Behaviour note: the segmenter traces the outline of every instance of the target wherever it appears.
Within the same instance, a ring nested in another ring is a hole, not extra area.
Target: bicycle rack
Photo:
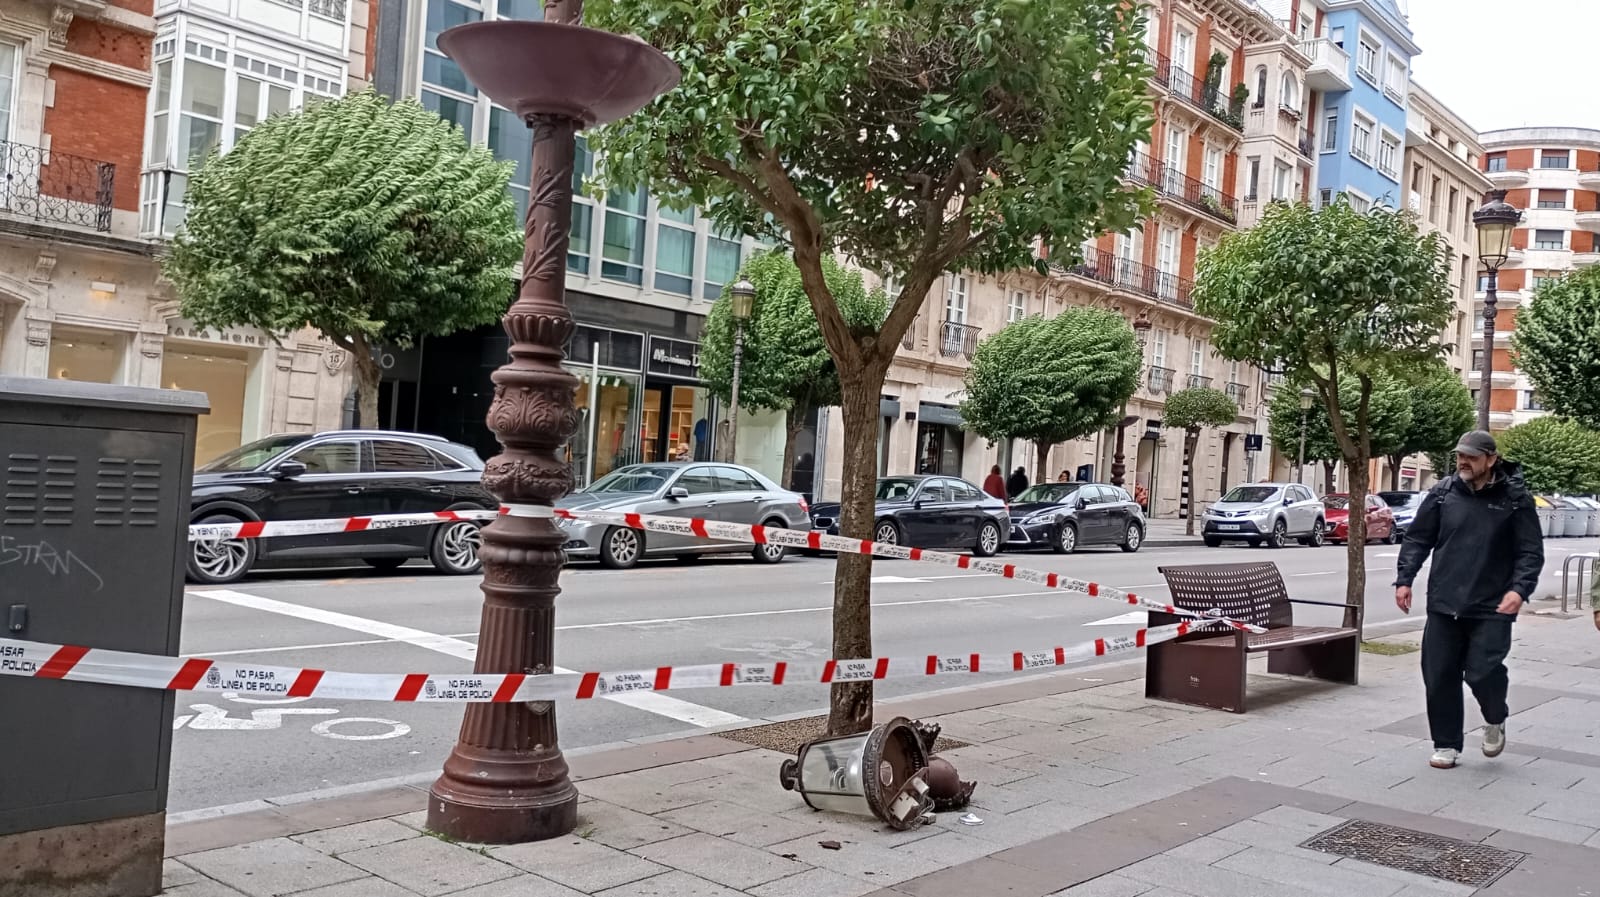
[[[1595,562],[1600,561],[1600,554],[1590,553],[1579,553],[1568,556],[1563,565],[1561,603],[1561,611],[1566,614],[1569,594],[1569,580],[1573,563],[1577,561],[1577,589],[1574,595],[1575,600],[1574,609],[1582,610],[1585,591],[1583,587],[1584,572],[1587,567],[1592,584],[1596,571]],[[1600,606],[1596,606],[1594,601],[1591,601],[1591,607],[1600,611]]]

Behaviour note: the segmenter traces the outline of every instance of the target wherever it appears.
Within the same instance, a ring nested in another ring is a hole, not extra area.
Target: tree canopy
[[[896,349],[935,285],[949,271],[1047,270],[1037,250],[1056,260],[1071,259],[1090,235],[1130,228],[1150,207],[1150,192],[1126,187],[1119,178],[1131,153],[1153,124],[1142,10],[1119,0],[930,0],[909,4],[901,0],[707,0],[590,0],[585,16],[590,25],[637,36],[667,53],[682,69],[681,85],[639,114],[596,132],[606,187],[647,184],[660,196],[704,208],[724,230],[765,234],[789,243],[840,379],[845,449],[841,533],[865,539],[872,529],[879,397]],[[871,657],[871,556],[841,555],[836,563],[833,649],[837,657]],[[900,285],[881,327],[852,326],[825,282],[822,259],[837,252],[868,269],[893,274]],[[871,683],[841,683],[833,688],[828,730],[835,735],[866,730],[872,722]]]
[[[965,380],[966,397],[959,408],[967,430],[992,441],[1015,438],[1027,439],[1039,447],[1038,478],[1047,479],[1048,447],[1115,426],[1121,407],[1137,388],[1141,364],[1133,330],[1119,314],[1101,309],[1069,308],[1054,317],[1031,316],[1011,324],[984,339],[978,346]]]
[[[1368,491],[1368,460],[1384,452],[1372,437],[1380,432],[1371,426],[1371,399],[1380,374],[1405,375],[1444,353],[1439,338],[1454,311],[1447,246],[1439,233],[1423,233],[1414,214],[1377,205],[1359,213],[1343,196],[1319,210],[1303,204],[1271,203],[1256,227],[1224,236],[1219,246],[1201,256],[1193,295],[1197,311],[1218,321],[1212,335],[1217,351],[1226,358],[1286,372],[1293,379],[1310,383],[1327,413],[1332,436],[1349,471],[1352,502],[1359,507]],[[1364,515],[1353,515],[1348,549],[1347,604],[1361,606],[1366,592]],[[1346,613],[1347,626],[1359,619],[1352,609]],[[1357,384],[1354,393],[1345,392],[1346,380]]]
[[[839,378],[806,295],[799,271],[788,252],[773,250],[754,257],[744,265],[739,275],[749,279],[757,288],[751,316],[745,327],[740,379],[740,406],[747,409],[788,412],[788,423],[781,481],[787,486],[793,469],[794,439],[811,409],[836,405],[841,401]],[[735,331],[730,292],[726,289],[712,306],[701,334],[700,372],[711,393],[724,402],[731,401],[732,363]],[[886,298],[880,289],[867,290],[861,273],[826,257],[823,262],[825,280],[846,321],[854,327],[877,327],[886,312]]]
[[[1555,416],[1547,416],[1511,427],[1499,434],[1498,443],[1501,455],[1520,464],[1527,487],[1536,493],[1586,494],[1600,491],[1600,434],[1575,421]]]
[[[186,198],[187,217],[162,264],[181,301],[182,313],[202,327],[253,326],[280,337],[305,327],[316,329],[353,354],[363,426],[376,426],[378,369],[371,347],[380,341],[407,347],[423,336],[437,336],[494,322],[510,302],[513,266],[521,256],[522,242],[506,185],[514,165],[496,161],[489,150],[471,145],[461,131],[412,100],[391,104],[370,90],[333,100],[318,101],[295,113],[268,118],[243,136],[228,154],[209,158],[189,176]]]
[[[1163,424],[1168,427],[1196,432],[1207,427],[1221,427],[1233,423],[1238,415],[1238,408],[1235,402],[1222,391],[1211,388],[1202,387],[1181,390],[1171,395],[1165,403],[1163,414]]]
[[[1407,383],[1394,377],[1380,374],[1375,380],[1369,403],[1369,430],[1375,456],[1387,455],[1402,444],[1412,424],[1413,417],[1411,389]],[[1274,393],[1268,408],[1268,432],[1280,452],[1292,460],[1298,452],[1300,420],[1300,390],[1306,386],[1303,381],[1288,381]],[[1314,404],[1306,414],[1306,461],[1311,462],[1336,462],[1344,458],[1333,435],[1330,417],[1325,406]],[[1353,407],[1359,400],[1359,384],[1352,380],[1341,386],[1342,397]]]
[[[1518,312],[1513,341],[1518,366],[1528,375],[1546,408],[1600,430],[1600,266],[1591,266],[1539,287],[1532,301]]]
[[[1390,450],[1385,452],[1375,443],[1375,452],[1390,455],[1392,484],[1397,489],[1398,469],[1402,458],[1424,452],[1434,464],[1436,456],[1448,456],[1461,435],[1475,427],[1477,413],[1469,391],[1458,374],[1442,362],[1434,362],[1427,365],[1419,374],[1403,385],[1409,396],[1411,409],[1410,421],[1403,438]],[[1448,468],[1434,466],[1436,476],[1447,476]]]

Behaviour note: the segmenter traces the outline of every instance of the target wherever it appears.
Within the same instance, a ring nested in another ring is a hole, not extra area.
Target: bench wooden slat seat
[[[1147,649],[1146,697],[1243,713],[1246,709],[1247,661],[1251,654],[1268,653],[1268,672],[1354,684],[1358,682],[1361,610],[1357,607],[1355,628],[1294,625],[1293,604],[1348,608],[1347,604],[1291,599],[1275,563],[1250,563],[1161,567],[1174,606],[1208,616],[1220,616],[1266,628],[1266,632],[1222,631],[1212,627]],[[1149,626],[1170,625],[1186,618],[1152,611]]]

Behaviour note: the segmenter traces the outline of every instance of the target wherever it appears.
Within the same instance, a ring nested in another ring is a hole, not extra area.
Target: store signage
[[[230,329],[221,331],[203,329],[183,319],[172,319],[167,322],[167,335],[172,338],[255,347],[265,347],[272,344],[271,339],[259,331]]]
[[[697,343],[651,336],[650,341],[650,351],[648,369],[650,373],[692,379],[699,379],[700,351]]]
[[[1245,450],[1252,452],[1263,450],[1264,444],[1264,439],[1262,434],[1246,434],[1245,443]]]

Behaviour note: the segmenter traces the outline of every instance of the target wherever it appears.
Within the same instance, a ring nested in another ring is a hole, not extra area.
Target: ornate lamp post
[[[1300,393],[1299,400],[1301,415],[1299,433],[1299,445],[1296,475],[1296,483],[1303,483],[1307,418],[1308,413],[1313,403],[1314,393],[1308,388],[1303,388]]]
[[[1477,404],[1477,429],[1488,430],[1491,399],[1495,329],[1495,320],[1497,312],[1497,271],[1508,258],[1512,234],[1521,217],[1521,212],[1505,201],[1506,191],[1496,190],[1489,193],[1490,201],[1472,214],[1477,234],[1479,258],[1487,274],[1484,304],[1484,358],[1480,368],[1480,386]]]
[[[1131,418],[1127,413],[1127,401],[1122,402],[1121,418],[1117,427],[1115,449],[1111,471],[1111,484],[1120,487],[1124,486],[1126,470],[1124,445],[1125,428],[1137,420],[1136,416]],[[1149,318],[1148,309],[1141,309],[1132,324],[1140,356],[1140,374],[1143,375],[1144,353],[1149,332],[1153,326]]]
[[[550,514],[550,505],[572,488],[572,471],[562,451],[580,421],[574,402],[577,380],[560,365],[575,324],[566,307],[564,284],[569,237],[576,132],[625,117],[676,85],[681,73],[665,55],[636,39],[580,27],[582,0],[547,0],[544,22],[502,21],[461,25],[439,35],[438,45],[486,95],[521,117],[532,130],[531,199],[525,224],[524,280],[502,323],[511,340],[509,363],[493,373],[494,397],[486,420],[503,450],[486,464],[482,482],[509,510],[482,530],[483,604],[475,672],[549,674],[553,665],[554,603],[564,559],[564,538]],[[468,704],[457,743],[430,792],[427,827],[465,842],[514,843],[562,836],[575,828],[578,796],[558,744],[555,709],[551,702]]]
[[[730,410],[729,443],[725,460],[737,463],[736,451],[739,404],[739,393],[743,347],[744,328],[753,311],[756,288],[750,280],[741,278],[731,289],[731,310],[735,325],[735,337],[733,355]]]

